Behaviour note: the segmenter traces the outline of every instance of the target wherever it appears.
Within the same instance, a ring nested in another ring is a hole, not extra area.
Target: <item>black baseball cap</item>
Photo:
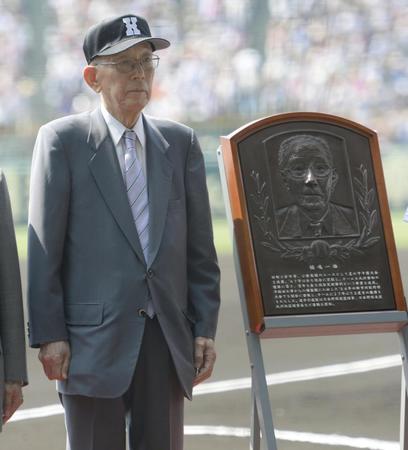
[[[158,50],[166,48],[170,46],[170,42],[162,38],[152,37],[148,23],[144,18],[132,14],[128,14],[117,17],[106,19],[99,23],[92,26],[86,34],[84,41],[83,48],[88,65],[95,57],[117,54],[141,42],[148,42],[152,44],[154,50]]]

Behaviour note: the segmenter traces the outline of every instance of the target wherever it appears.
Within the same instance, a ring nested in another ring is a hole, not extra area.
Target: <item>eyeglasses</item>
[[[137,69],[141,68],[145,71],[150,71],[155,69],[158,67],[160,58],[156,55],[146,56],[140,59],[132,59],[124,60],[116,62],[98,62],[93,65],[105,65],[114,66],[118,72],[125,74],[133,72]]]
[[[307,177],[309,170],[311,171],[316,178],[323,178],[328,176],[332,171],[331,167],[323,163],[313,163],[311,164],[294,164],[293,166],[289,166],[286,170],[289,176],[295,179],[303,179]]]

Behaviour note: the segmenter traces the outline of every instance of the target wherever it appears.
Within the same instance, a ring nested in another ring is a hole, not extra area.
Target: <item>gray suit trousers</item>
[[[183,442],[184,392],[180,385],[170,353],[157,319],[147,319],[140,353],[131,385],[124,395],[118,398],[94,398],[76,395],[59,394],[64,407],[67,432],[67,450],[126,450],[126,425],[128,426],[129,450],[182,450]]]

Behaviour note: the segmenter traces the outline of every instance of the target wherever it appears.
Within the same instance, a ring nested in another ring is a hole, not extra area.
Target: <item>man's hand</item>
[[[5,386],[3,408],[3,414],[2,419],[4,424],[7,422],[23,402],[22,387],[21,382],[7,382],[6,380]]]
[[[46,375],[50,380],[67,380],[71,353],[69,343],[66,341],[57,341],[55,342],[48,343],[41,345],[40,351],[38,357],[43,365],[43,368]]]
[[[195,337],[195,354],[194,363],[196,371],[196,375],[193,384],[194,386],[200,383],[205,380],[211,376],[214,365],[216,358],[216,353],[215,349],[214,340],[209,338],[201,337]]]

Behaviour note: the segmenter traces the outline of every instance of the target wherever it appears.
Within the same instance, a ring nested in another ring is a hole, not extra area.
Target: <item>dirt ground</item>
[[[397,367],[358,374],[271,386],[269,390],[275,428],[280,430],[301,431],[328,434],[336,434],[392,441],[398,441],[399,437],[401,368]],[[273,373],[371,358],[399,353],[399,342],[396,333],[362,335],[265,340],[263,344],[266,373]],[[250,373],[232,257],[225,256],[220,258],[222,273],[222,304],[217,341],[218,359],[212,381],[249,377]],[[250,391],[247,389],[199,396],[192,402],[186,402],[185,425],[222,425],[232,427],[250,427]],[[7,425],[0,437],[0,450],[65,450],[65,431],[62,414],[49,417],[13,422]],[[54,404],[58,402],[54,384],[44,378],[37,357],[37,351],[30,349],[28,353],[30,384],[25,390],[24,409]],[[249,448],[249,439],[238,437],[185,436],[185,450],[241,450]],[[293,442],[278,440],[279,450],[314,450],[327,447],[317,444]],[[405,286],[408,280],[408,250],[399,254],[402,275]],[[328,448],[342,450],[345,446],[331,446]]]

